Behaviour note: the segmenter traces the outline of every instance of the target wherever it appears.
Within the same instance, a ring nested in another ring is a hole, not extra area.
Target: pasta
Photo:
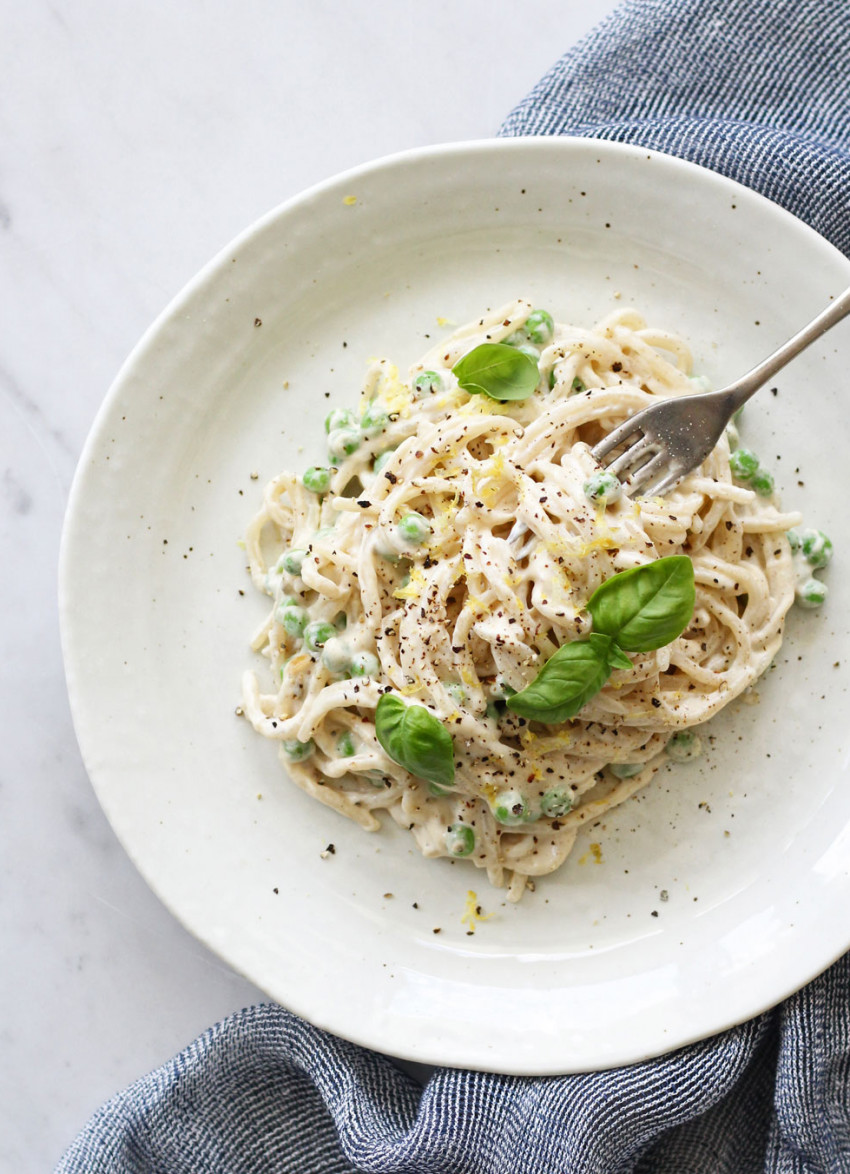
[[[779,510],[771,485],[757,492],[729,469],[735,436],[723,437],[705,463],[664,499],[598,492],[599,469],[589,449],[620,422],[655,399],[694,392],[690,352],[682,339],[648,326],[635,310],[620,310],[592,329],[560,325],[522,299],[462,328],[428,352],[403,381],[388,359],[371,363],[357,413],[336,409],[326,423],[333,466],[279,475],[270,482],[246,538],[252,582],[274,602],[251,646],[268,658],[273,688],[245,672],[242,708],[256,731],[278,742],[287,772],[308,794],[374,831],[382,809],[410,832],[425,856],[465,856],[516,901],[531,878],[551,873],[565,861],[580,829],[645,786],[668,757],[688,758],[699,746],[693,730],[746,690],[767,669],[781,642],[785,616],[795,596],[795,573],[786,533],[800,518]],[[692,561],[696,591],[694,613],[681,636],[655,651],[633,653],[571,720],[550,726],[513,713],[506,700],[527,687],[558,648],[591,632],[587,600],[611,575],[682,553]],[[386,692],[426,709],[452,736],[455,774],[449,787],[417,776],[389,755],[376,734],[375,708]],[[527,399],[505,402],[463,390],[451,369],[482,343],[509,343],[535,358],[539,385]]]

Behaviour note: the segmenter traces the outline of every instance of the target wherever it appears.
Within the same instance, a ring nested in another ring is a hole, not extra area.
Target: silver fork
[[[809,324],[771,355],[737,381],[720,390],[664,400],[638,412],[615,429],[591,451],[596,460],[622,481],[631,495],[660,496],[670,491],[711,452],[735,412],[777,372],[809,345],[850,313],[850,292],[849,288]]]

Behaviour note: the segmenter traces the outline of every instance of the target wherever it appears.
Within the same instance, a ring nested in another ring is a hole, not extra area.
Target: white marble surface
[[[487,137],[553,61],[613,7],[613,0],[543,0],[521,7],[503,0],[368,0],[341,4],[268,0],[110,3],[106,0],[36,0],[18,5],[6,0],[0,42],[0,305],[0,453],[2,457],[0,609],[3,735],[0,751],[0,1172],[49,1170],[92,1112],[110,1095],[168,1058],[221,1016],[264,997],[193,940],[152,895],[118,845],[97,803],[76,746],[64,685],[56,609],[57,556],[62,518],[76,461],[96,411],[121,362],[153,318],[198,268],[243,227],[290,195],[342,169],[401,149],[443,141]]]

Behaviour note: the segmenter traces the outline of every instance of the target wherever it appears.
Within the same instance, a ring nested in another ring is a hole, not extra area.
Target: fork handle
[[[837,298],[811,322],[777,350],[740,379],[728,386],[726,390],[736,407],[742,405],[768,380],[808,346],[850,313],[850,288]]]

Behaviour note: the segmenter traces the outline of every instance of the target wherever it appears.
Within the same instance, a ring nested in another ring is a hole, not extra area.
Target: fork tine
[[[663,496],[677,485],[685,476],[687,472],[680,469],[674,468],[664,477],[659,481],[644,491],[645,496]]]
[[[654,454],[651,459],[641,466],[634,475],[628,478],[626,486],[630,496],[646,491],[645,487],[656,481],[660,474],[665,480],[670,467],[669,455],[662,449]]]
[[[635,433],[640,431],[639,426],[634,423],[633,419],[628,419],[611,432],[592,449],[592,455],[599,463],[604,464],[604,460],[611,452],[629,439]]]
[[[658,446],[656,442],[650,441],[647,437],[643,436],[606,466],[607,471],[622,480],[622,476],[628,469],[635,469],[636,476],[649,461],[642,461],[642,458],[653,458]]]

